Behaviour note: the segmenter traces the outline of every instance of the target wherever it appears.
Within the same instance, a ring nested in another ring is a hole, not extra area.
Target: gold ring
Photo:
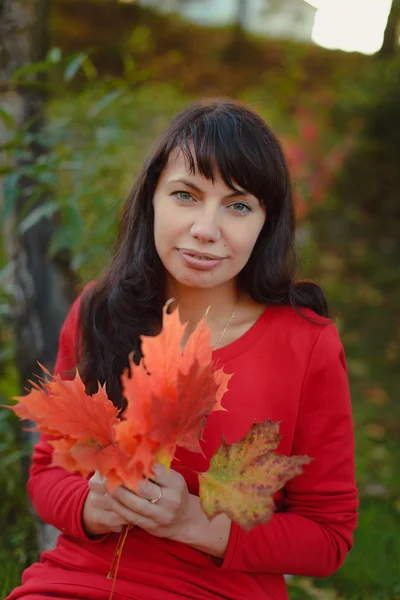
[[[163,495],[163,491],[161,487],[159,488],[160,492],[158,496],[158,497],[149,500],[150,503],[155,504],[161,499]]]

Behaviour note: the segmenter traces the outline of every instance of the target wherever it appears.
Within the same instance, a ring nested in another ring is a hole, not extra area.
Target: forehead
[[[228,189],[233,189],[224,182],[219,169],[215,161],[213,163],[213,172],[211,178],[205,176],[198,167],[195,153],[193,147],[189,147],[193,158],[193,165],[191,165],[186,154],[179,148],[172,150],[170,154],[166,165],[162,173],[160,178],[164,181],[181,177],[189,178],[193,181],[196,180],[201,180],[205,183],[222,186]]]
[[[184,154],[180,148],[176,148],[172,150],[168,158],[167,163],[164,169],[164,172],[181,171],[185,174],[190,174],[190,166],[188,161]]]

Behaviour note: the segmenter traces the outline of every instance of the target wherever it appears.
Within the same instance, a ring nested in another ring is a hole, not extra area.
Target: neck
[[[218,329],[225,324],[238,302],[240,296],[235,283],[227,284],[209,289],[193,288],[188,288],[181,286],[175,282],[171,282],[167,290],[167,299],[174,298],[173,309],[178,305],[181,321],[188,324],[188,329],[193,330],[201,319],[207,314],[206,320],[208,326],[212,329]]]

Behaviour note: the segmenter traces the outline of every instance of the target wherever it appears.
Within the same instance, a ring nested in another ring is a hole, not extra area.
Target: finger
[[[101,476],[97,470],[96,473],[90,478],[88,483],[89,489],[93,491],[101,494],[105,494],[107,493],[106,482],[106,478]]]
[[[120,515],[113,511],[103,511],[101,519],[103,525],[109,530],[116,533],[119,533],[125,525],[129,525],[130,523]]]
[[[176,472],[171,469],[167,469],[163,464],[156,463],[153,467],[152,471],[153,469],[154,477],[150,479],[155,483],[159,484],[161,486],[168,487],[171,479],[171,474]]]
[[[107,479],[105,476],[102,476],[99,470],[96,470],[90,479],[101,484],[106,485]]]
[[[138,495],[123,487],[121,487],[116,489],[111,497],[111,505],[112,509],[130,520],[133,518],[134,514],[136,514],[156,520],[160,513],[159,505],[149,502],[149,500]]]
[[[131,525],[139,527],[144,530],[153,532],[158,529],[159,529],[160,525],[159,523],[142,515],[138,514],[134,514],[134,517],[132,518]]]
[[[155,473],[155,477],[154,482],[167,490],[172,490],[175,492],[182,493],[186,488],[186,482],[183,476],[178,472],[170,468],[168,470],[163,464],[156,464],[153,468],[153,472]],[[168,497],[168,492],[163,495]]]
[[[153,531],[163,526],[163,523],[159,523],[151,518],[145,516],[138,513],[131,512],[123,507],[119,507],[122,513],[125,513],[125,516],[118,515],[117,513],[111,513],[114,515],[114,519],[110,519],[109,524],[110,529],[112,528],[113,531],[119,530],[120,532],[124,525],[135,526],[140,527],[140,528]]]
[[[137,494],[141,497],[146,499],[150,501],[159,498],[161,501],[162,493],[162,488],[157,484],[151,481],[142,480],[144,481],[139,482]]]
[[[92,502],[93,506],[102,510],[111,511],[113,510],[113,502],[112,498],[108,492],[104,493],[98,493],[93,497]]]

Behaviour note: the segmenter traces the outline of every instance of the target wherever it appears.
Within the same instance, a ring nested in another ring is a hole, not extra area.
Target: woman
[[[207,421],[203,442],[204,456],[179,449],[169,472],[157,466],[155,482],[143,482],[139,496],[120,486],[111,497],[105,483],[97,473],[88,480],[50,465],[52,452],[44,437],[35,448],[28,490],[39,516],[62,531],[55,550],[43,553],[40,562],[25,570],[22,585],[8,599],[41,600],[45,598],[106,599],[112,583],[106,577],[123,524],[137,525],[129,533],[121,559],[115,597],[145,600],[191,599],[280,600],[287,598],[283,573],[324,577],[338,570],[351,546],[356,523],[357,493],[354,478],[354,448],[351,409],[344,353],[336,328],[327,317],[327,304],[317,284],[295,282],[294,213],[289,177],[282,150],[269,128],[259,116],[236,102],[219,100],[192,105],[176,117],[146,160],[124,208],[116,252],[106,273],[75,302],[62,329],[56,371],[67,377],[77,364],[89,393],[96,391],[98,381],[107,383],[107,392],[117,406],[124,408],[119,377],[133,348],[136,360],[140,359],[140,335],[159,332],[163,304],[170,298],[176,298],[188,336],[206,311],[216,360],[233,377],[223,403],[228,412],[212,413]],[[270,522],[245,533],[224,514],[209,521],[199,507],[197,472],[205,470],[223,435],[230,444],[242,438],[253,423],[268,419],[281,422],[279,453],[311,456],[314,460],[274,498],[277,510]]]

